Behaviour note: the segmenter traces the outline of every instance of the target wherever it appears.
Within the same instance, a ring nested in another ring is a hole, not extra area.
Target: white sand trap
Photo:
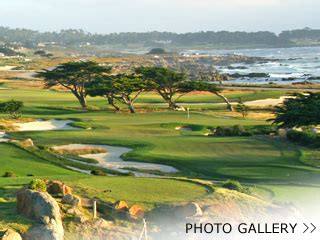
[[[144,170],[153,170],[162,172],[167,173],[174,173],[178,172],[178,170],[170,166],[160,164],[133,162],[124,161],[120,156],[133,150],[132,149],[121,147],[117,147],[105,145],[100,145],[78,144],[69,144],[71,145],[57,146],[52,149],[59,150],[63,149],[72,150],[79,149],[89,147],[98,148],[102,148],[106,149],[107,153],[92,154],[80,155],[80,157],[92,159],[96,160],[100,163],[96,164],[88,164],[91,165],[98,165],[98,166],[123,172],[131,172],[122,168],[132,168]],[[151,174],[147,174],[134,172],[136,176],[154,176]]]
[[[74,121],[68,120],[53,120],[45,121],[39,120],[34,122],[21,123],[17,123],[13,124],[13,125],[18,127],[18,131],[20,132],[31,131],[44,131],[63,130],[72,130],[79,129],[68,125]]]
[[[0,132],[0,142],[6,142],[10,140],[7,138],[7,134],[4,132]]]
[[[0,71],[8,71],[13,69],[17,66],[1,66],[0,69]]]
[[[277,99],[273,99],[271,98],[258,100],[245,102],[245,105],[250,106],[268,107],[269,106],[276,106],[284,103],[285,100],[293,97],[288,96],[284,96]]]

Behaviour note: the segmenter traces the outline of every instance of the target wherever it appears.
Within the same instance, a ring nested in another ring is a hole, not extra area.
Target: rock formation
[[[29,240],[63,240],[64,236],[64,231],[61,218],[60,209],[58,204],[52,196],[45,192],[41,192],[35,191],[29,189],[23,188],[17,194],[17,212],[22,215],[28,218],[35,220],[38,223],[35,225],[25,234],[24,239]]]

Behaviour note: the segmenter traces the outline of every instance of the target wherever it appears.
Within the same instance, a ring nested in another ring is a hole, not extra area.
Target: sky
[[[215,31],[223,30],[234,31],[255,31],[266,30],[278,33],[285,30],[309,27],[315,29],[320,29],[320,0],[314,0],[0,0],[0,26],[16,28],[25,28],[43,31],[57,31],[61,29],[83,29],[88,32],[97,33],[160,31],[180,32]]]

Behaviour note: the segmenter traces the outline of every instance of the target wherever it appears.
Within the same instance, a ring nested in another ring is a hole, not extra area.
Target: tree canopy
[[[275,109],[276,118],[269,120],[276,124],[277,124],[279,128],[287,128],[302,127],[315,126],[320,124],[320,93],[315,93],[309,92],[307,93],[297,93],[293,94],[293,98],[289,98],[285,100],[284,104],[281,106],[277,106]]]
[[[12,118],[19,118],[20,116],[20,112],[24,105],[24,103],[20,101],[12,100],[9,101],[0,103],[0,112],[8,113]]]
[[[174,109],[174,110],[180,108],[176,103],[177,98],[174,97],[180,93],[184,92],[184,84],[187,80],[186,75],[167,68],[159,67],[140,67],[135,70],[136,74],[140,75],[141,78],[147,80],[153,84],[153,89],[169,104],[169,108]]]
[[[37,73],[37,76],[44,79],[46,88],[50,88],[56,86],[61,86],[71,91],[73,95],[77,98],[82,107],[87,107],[87,103],[86,98],[87,94],[86,89],[86,85],[98,77],[105,75],[110,73],[111,69],[110,67],[105,67],[101,66],[97,63],[92,61],[79,61],[75,62],[70,62],[62,64],[51,70],[46,69],[42,71]]]
[[[143,91],[148,91],[153,88],[153,84],[150,80],[143,79],[133,74],[120,74],[116,75],[113,75],[101,77],[96,79],[87,85],[87,91],[89,95],[94,97],[99,96],[105,97],[108,101],[108,103],[114,107],[118,112],[121,108],[115,103],[118,101],[128,106],[131,113],[135,113],[134,103],[139,96]]]

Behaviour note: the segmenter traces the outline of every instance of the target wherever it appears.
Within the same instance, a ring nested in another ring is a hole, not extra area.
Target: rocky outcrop
[[[138,219],[142,219],[144,216],[145,212],[144,209],[139,205],[135,204],[131,206],[129,210],[129,214],[131,218]]]
[[[179,218],[186,218],[197,217],[201,217],[203,214],[202,210],[198,204],[196,203],[188,203],[184,205],[177,206],[174,212],[175,216]]]
[[[127,202],[125,201],[117,201],[114,205],[114,209],[118,211],[128,211],[129,207]]]
[[[22,239],[19,233],[16,232],[10,229],[9,229],[1,233],[0,231],[0,240],[22,240]]]
[[[47,191],[52,195],[63,195],[63,196],[68,194],[72,194],[72,189],[66,185],[62,182],[58,181],[49,181],[47,185]]]
[[[60,209],[55,199],[51,197],[48,193],[43,192],[39,192],[28,189],[23,189],[18,192],[17,197],[17,209],[18,213],[28,218],[30,218],[42,223],[45,216],[49,217],[49,218],[57,220],[61,220]]]
[[[27,240],[63,240],[64,234],[59,205],[52,196],[45,192],[41,192],[35,191],[28,189],[24,188],[17,193],[17,212],[22,215],[28,218],[35,220],[38,224],[35,225],[25,234],[24,238]]]
[[[81,202],[81,198],[75,195],[69,194],[66,195],[62,198],[61,203],[64,204],[70,205],[76,207],[80,207],[82,206]]]
[[[243,74],[236,73],[228,75],[232,78],[269,78],[270,76],[270,74],[266,73],[255,73]]]
[[[24,240],[63,240],[64,238],[64,231],[63,226],[61,221],[56,221],[52,219],[51,220],[47,219],[50,220],[45,224],[37,224],[32,227],[29,230],[24,236]]]

